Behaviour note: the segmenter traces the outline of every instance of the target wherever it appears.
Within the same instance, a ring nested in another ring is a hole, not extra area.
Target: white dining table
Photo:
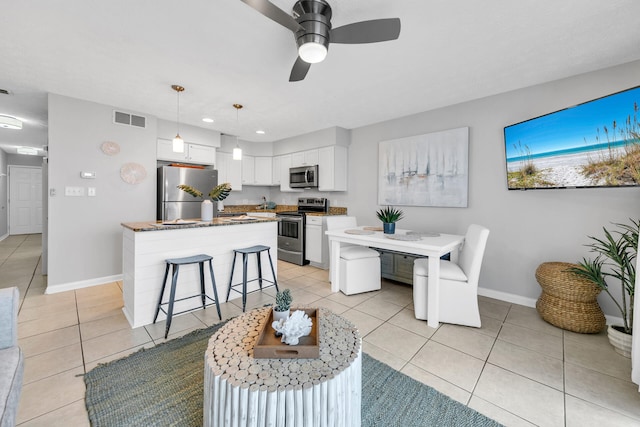
[[[440,257],[451,252],[451,261],[457,261],[458,251],[464,240],[465,236],[439,233],[435,236],[422,235],[419,240],[398,240],[398,236],[386,235],[381,231],[375,231],[371,234],[353,234],[355,230],[365,230],[364,226],[363,227],[326,231],[331,251],[330,259],[331,292],[338,292],[340,288],[340,261],[341,244],[345,243],[376,248],[428,257],[428,285],[427,289],[428,303],[427,307],[428,325],[436,329],[439,324],[439,306],[437,302],[439,298]],[[396,229],[396,235],[406,235],[408,230]],[[416,293],[414,289],[414,299]]]

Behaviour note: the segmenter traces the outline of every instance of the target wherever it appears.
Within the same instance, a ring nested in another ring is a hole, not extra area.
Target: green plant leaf
[[[196,189],[188,185],[184,185],[182,184],[177,186],[177,188],[178,188],[193,196],[194,197],[202,197],[203,193]]]
[[[221,201],[227,198],[230,193],[232,189],[231,185],[227,182],[228,183],[223,183],[213,188],[209,194],[209,197],[214,201]]]

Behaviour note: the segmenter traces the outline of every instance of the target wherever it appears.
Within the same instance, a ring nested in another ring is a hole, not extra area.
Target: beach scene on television
[[[640,128],[638,113],[640,102],[640,86],[507,127],[504,130],[508,189],[533,189],[540,188],[640,186]]]

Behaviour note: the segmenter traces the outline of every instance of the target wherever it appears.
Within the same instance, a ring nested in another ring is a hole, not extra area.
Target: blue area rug
[[[122,427],[143,426],[201,426],[203,414],[203,381],[204,355],[210,336],[223,324],[219,324],[161,344],[151,349],[144,349],[124,358],[96,367],[85,375],[87,409],[92,427],[112,426]],[[494,421],[425,385],[401,373],[363,353],[362,382],[362,427],[465,426],[492,427],[501,425]]]

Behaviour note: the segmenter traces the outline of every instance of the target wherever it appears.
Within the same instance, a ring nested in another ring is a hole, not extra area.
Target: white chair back
[[[489,233],[489,229],[476,224],[471,224],[468,228],[463,246],[459,258],[459,265],[466,275],[469,284],[477,284],[479,279],[483,256],[485,249]]]
[[[355,217],[351,216],[329,216],[326,218],[327,230],[335,230],[342,229],[353,228],[357,227],[357,222]]]

